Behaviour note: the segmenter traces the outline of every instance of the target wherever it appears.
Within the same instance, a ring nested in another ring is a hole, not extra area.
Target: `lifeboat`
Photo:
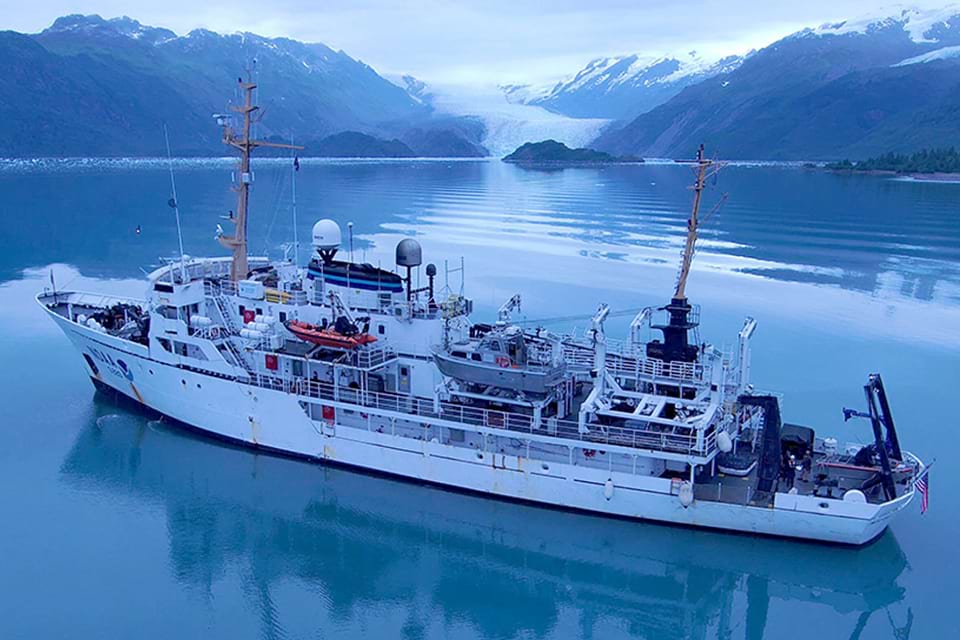
[[[363,345],[375,342],[377,338],[367,333],[357,333],[349,335],[337,331],[332,327],[323,327],[299,321],[291,321],[286,324],[288,330],[301,340],[323,346],[344,349],[353,349]]]

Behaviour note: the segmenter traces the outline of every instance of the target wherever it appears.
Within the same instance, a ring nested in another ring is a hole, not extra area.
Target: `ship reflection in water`
[[[889,530],[875,543],[858,550],[626,522],[500,502],[210,444],[139,413],[129,412],[98,395],[90,424],[83,428],[63,463],[60,477],[72,488],[134,501],[161,513],[169,540],[170,570],[184,587],[224,605],[234,588],[234,575],[243,575],[239,589],[264,638],[291,636],[289,626],[323,637],[331,630],[375,637],[378,620],[399,620],[406,637],[582,637],[713,638],[810,637],[811,629],[799,634],[798,627],[833,612],[831,632],[858,639],[868,623],[886,628],[888,637],[908,638],[914,620],[898,581],[907,564],[896,538]],[[786,602],[805,619],[767,615],[776,602]],[[293,584],[301,599],[290,596]]]

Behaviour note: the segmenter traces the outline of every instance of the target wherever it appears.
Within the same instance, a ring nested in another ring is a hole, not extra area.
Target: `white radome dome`
[[[335,221],[328,219],[322,219],[315,223],[312,232],[312,244],[315,249],[338,249],[341,243],[341,230],[339,226]]]
[[[725,431],[720,431],[718,435],[716,440],[717,446],[720,451],[724,453],[729,453],[733,448],[733,442],[729,434]]]

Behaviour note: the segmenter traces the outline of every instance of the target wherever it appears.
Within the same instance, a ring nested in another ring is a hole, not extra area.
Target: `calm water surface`
[[[932,507],[923,517],[911,507],[876,544],[857,550],[617,521],[509,504],[244,451],[199,438],[94,394],[77,355],[31,300],[53,272],[59,287],[143,294],[143,273],[176,247],[167,173],[158,162],[0,162],[0,212],[4,230],[0,263],[0,424],[7,434],[0,452],[0,637],[465,638],[957,638],[956,532],[960,475],[950,453],[957,422],[954,400],[960,375],[960,185],[900,182],[773,167],[727,167],[711,190],[710,203],[725,192],[730,198],[709,220],[687,293],[703,307],[702,336],[716,343],[731,343],[747,312],[761,322],[754,343],[753,378],[758,387],[785,393],[786,417],[851,440],[868,439],[867,424],[840,420],[841,406],[860,406],[866,373],[882,371],[905,447],[937,463],[932,476]],[[600,301],[622,310],[666,302],[673,283],[687,217],[689,169],[675,166],[632,166],[540,172],[489,162],[307,163],[297,179],[301,239],[319,216],[354,222],[355,257],[391,266],[393,246],[405,234],[419,237],[428,262],[457,264],[466,258],[466,292],[477,301],[477,318],[489,317],[514,292],[522,293],[526,317],[581,330]],[[188,254],[220,253],[213,239],[218,217],[233,206],[228,162],[179,162],[177,177]],[[292,236],[288,166],[259,164],[250,234],[253,249],[275,256]],[[610,319],[607,333],[625,332],[628,314]]]

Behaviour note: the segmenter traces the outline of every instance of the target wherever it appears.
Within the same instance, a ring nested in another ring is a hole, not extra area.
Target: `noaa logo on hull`
[[[116,362],[123,374],[128,380],[132,382],[134,378],[133,372],[129,368],[127,364],[122,359],[117,359]]]
[[[124,360],[120,359],[114,359],[108,352],[95,348],[88,348],[91,357],[90,364],[95,375],[99,375],[95,364],[93,364],[93,359],[106,366],[109,371],[114,375],[123,377],[132,382],[134,378],[133,372]]]

